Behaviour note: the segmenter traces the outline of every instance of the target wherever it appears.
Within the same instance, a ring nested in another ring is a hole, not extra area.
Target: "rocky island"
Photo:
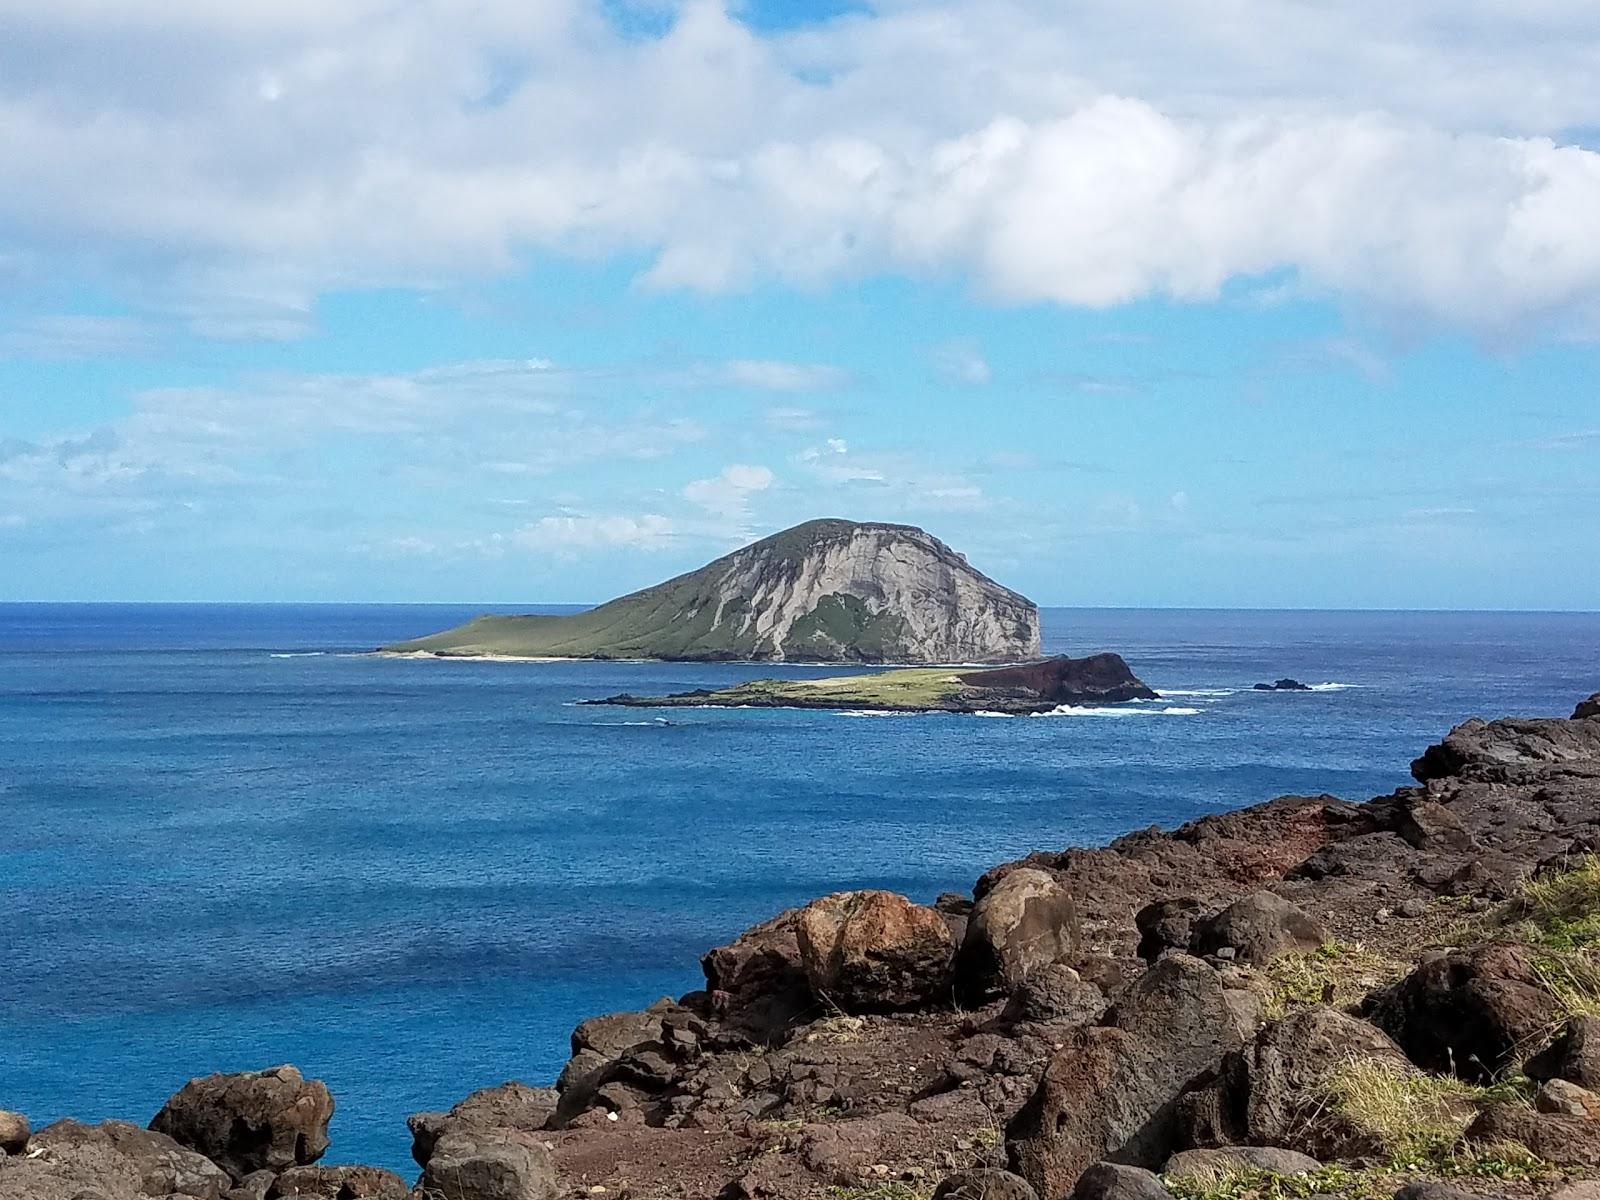
[[[697,570],[574,615],[483,616],[452,630],[382,648],[385,653],[478,657],[897,663],[1003,663],[1039,657],[1039,613],[1033,602],[987,578],[940,540],[913,526],[825,519],[799,525],[744,547]]]
[[[1467,720],[1411,764],[1415,784],[1359,804],[1329,795],[1288,796],[1165,831],[1136,831],[1102,848],[1046,850],[992,868],[970,889],[926,905],[885,890],[838,892],[773,917],[703,956],[704,989],[579,1024],[569,1061],[552,1088],[507,1082],[409,1120],[416,1184],[374,1166],[321,1166],[334,1102],[326,1087],[290,1067],[190,1080],[149,1123],[59,1121],[35,1132],[22,1115],[0,1112],[0,1200],[269,1200],[294,1196],[332,1200],[661,1200],[1350,1200],[1593,1199],[1600,1191],[1600,695],[1565,719]]]
[[[722,689],[701,689],[660,697],[642,697],[624,694],[585,703],[656,708],[678,707],[785,708],[858,711],[1035,714],[1066,706],[1098,705],[1157,699],[1159,695],[1137,678],[1118,654],[1104,653],[1078,659],[1064,657],[982,671],[953,671],[948,668],[926,668],[802,680],[757,680]]]

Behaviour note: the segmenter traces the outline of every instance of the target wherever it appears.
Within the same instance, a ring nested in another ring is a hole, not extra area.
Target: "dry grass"
[[[1263,990],[1267,1015],[1276,1019],[1297,1008],[1327,1003],[1342,1007],[1354,1004],[1374,989],[1393,982],[1405,973],[1408,965],[1367,949],[1360,944],[1329,942],[1315,950],[1285,954],[1272,961],[1257,973],[1264,985]]]
[[[1334,1111],[1370,1135],[1397,1159],[1403,1161],[1428,1159],[1450,1149],[1476,1114],[1488,1091],[1449,1076],[1426,1075],[1389,1061],[1362,1058],[1352,1059],[1335,1070],[1328,1080],[1329,1104]]]

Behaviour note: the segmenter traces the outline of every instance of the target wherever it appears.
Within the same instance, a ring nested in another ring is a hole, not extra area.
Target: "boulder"
[[[1181,897],[1160,900],[1147,905],[1136,913],[1134,922],[1140,937],[1136,953],[1141,958],[1152,962],[1170,949],[1187,951],[1192,940],[1194,924],[1205,916],[1206,907],[1200,900],[1190,897]]]
[[[1090,1165],[1105,1158],[1132,1166],[1159,1167],[1176,1148],[1176,1107],[1179,1094],[1198,1077],[1216,1069],[1225,1055],[1240,1048],[1253,1028],[1259,1009],[1255,996],[1227,985],[1222,974],[1199,959],[1169,954],[1132,985],[1100,1025],[1071,1031],[1050,1061],[1034,1093],[1008,1125],[1007,1138],[1012,1168],[1044,1196],[1064,1195]]]
[[[1002,1023],[1010,1025],[1055,1021],[1082,1024],[1097,1022],[1107,1008],[1106,996],[1099,987],[1084,980],[1076,970],[1063,964],[1051,963],[1036,969],[1014,989],[1001,1014]]]
[[[238,1183],[235,1187],[224,1193],[223,1200],[267,1200],[268,1195],[277,1179],[276,1172],[264,1170],[251,1173]]]
[[[932,1200],[1038,1200],[1037,1195],[1024,1179],[1008,1171],[991,1169],[976,1169],[957,1173],[945,1178],[934,1191]]]
[[[1552,1026],[1560,1014],[1556,1002],[1542,986],[1526,946],[1498,942],[1478,949],[1439,954],[1422,962],[1404,979],[1373,997],[1366,1006],[1369,1019],[1391,1036],[1416,1065],[1435,1072],[1451,1072],[1474,1082],[1492,1081],[1520,1063],[1520,1052]]]
[[[262,1169],[278,1171],[318,1161],[329,1145],[328,1126],[335,1104],[324,1083],[305,1080],[296,1067],[284,1065],[257,1072],[213,1075],[191,1081],[171,1097],[151,1123],[150,1128],[208,1157],[236,1180]]]
[[[730,944],[714,948],[702,957],[701,964],[714,1005],[731,1021],[766,1038],[775,1038],[799,1016],[816,1005],[801,961],[796,928],[799,910],[789,910],[744,932]]]
[[[1071,1194],[1072,1200],[1172,1200],[1172,1195],[1153,1172],[1142,1168],[1107,1162],[1100,1162],[1092,1165],[1079,1177]]]
[[[1075,905],[1070,893],[1049,871],[1023,866],[1005,873],[975,904],[956,962],[956,993],[961,1003],[974,1005],[1013,988],[1039,967],[1071,958],[1082,942]]]
[[[1238,961],[1255,965],[1263,965],[1279,955],[1296,950],[1313,950],[1330,940],[1331,935],[1327,928],[1295,905],[1270,892],[1260,891],[1234,902],[1215,916],[1198,924],[1192,934],[1190,949],[1196,955],[1215,955],[1230,948]]]
[[[1581,720],[1600,717],[1600,692],[1597,692],[1578,704],[1572,716],[1572,720]]]
[[[1253,1044],[1240,1053],[1223,1073],[1234,1091],[1231,1108],[1243,1118],[1235,1139],[1260,1145],[1301,1147],[1329,1159],[1377,1149],[1370,1134],[1332,1111],[1327,1104],[1326,1084],[1335,1070],[1352,1059],[1379,1060],[1407,1073],[1414,1071],[1398,1046],[1376,1027],[1331,1007],[1319,1006],[1293,1013],[1263,1030]]]
[[[1283,1175],[1307,1174],[1321,1169],[1322,1164],[1316,1159],[1289,1149],[1259,1146],[1227,1146],[1210,1149],[1197,1149],[1180,1152],[1169,1159],[1162,1172],[1166,1176],[1213,1180],[1252,1171]]]
[[[1393,1200],[1495,1200],[1478,1193],[1470,1192],[1439,1181],[1415,1180],[1401,1186],[1394,1194]]]
[[[0,1109],[0,1153],[15,1156],[23,1153],[27,1145],[31,1130],[27,1118],[21,1114]]]
[[[803,907],[795,924],[801,962],[812,993],[848,1013],[896,1011],[947,1003],[950,995],[950,970],[955,948],[950,931],[938,912],[892,892],[869,890],[831,894]]]
[[[1600,1018],[1582,1016],[1569,1019],[1551,1043],[1524,1063],[1523,1071],[1529,1078],[1537,1080],[1562,1079],[1591,1090],[1600,1090]]]
[[[117,1182],[130,1174],[136,1194],[151,1196],[177,1195],[205,1200],[217,1200],[234,1181],[213,1162],[160,1133],[146,1130],[127,1122],[111,1121],[90,1125],[63,1119],[38,1132],[30,1141],[29,1151],[57,1163],[75,1164],[85,1176],[105,1176],[114,1192]],[[126,1170],[120,1169],[112,1159],[120,1159]]]
[[[556,1174],[548,1151],[532,1136],[511,1131],[462,1128],[439,1139],[419,1180],[417,1192],[431,1200],[557,1200]]]
[[[1595,1120],[1600,1118],[1600,1096],[1589,1090],[1567,1080],[1557,1078],[1547,1080],[1542,1083],[1535,1097],[1535,1109],[1540,1112],[1571,1116]]]
[[[369,1166],[302,1166],[290,1168],[277,1176],[266,1193],[267,1200],[284,1200],[291,1197],[301,1197],[307,1200],[408,1200],[412,1191],[403,1179],[392,1172]]]
[[[1600,1123],[1586,1118],[1537,1112],[1517,1104],[1497,1103],[1486,1108],[1467,1129],[1462,1139],[1464,1144],[1491,1145],[1510,1142],[1519,1144],[1544,1161],[1557,1166],[1591,1168],[1600,1166]]]

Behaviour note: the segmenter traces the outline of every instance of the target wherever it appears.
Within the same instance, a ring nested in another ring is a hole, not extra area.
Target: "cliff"
[[[924,663],[1014,662],[1039,655],[1039,617],[1034,603],[985,577],[947,545],[916,527],[826,519],[805,523],[754,543],[697,570],[571,616],[483,616],[453,630],[383,648],[388,652],[467,656]]]

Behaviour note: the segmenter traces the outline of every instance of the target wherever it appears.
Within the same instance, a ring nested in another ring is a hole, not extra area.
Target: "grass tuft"
[[[1265,981],[1265,1007],[1268,1018],[1278,1018],[1295,1009],[1326,1003],[1344,1007],[1354,1003],[1376,988],[1393,982],[1404,974],[1406,965],[1368,950],[1360,944],[1347,944],[1334,941],[1310,951],[1293,952],[1279,956],[1260,970],[1259,977]]]
[[[1458,1140],[1481,1107],[1492,1101],[1526,1098],[1519,1083],[1483,1087],[1465,1082],[1452,1076],[1422,1074],[1395,1062],[1355,1057],[1334,1070],[1327,1082],[1330,1109],[1368,1134],[1387,1151],[1395,1166],[1419,1169],[1449,1159]]]
[[[1600,950],[1600,856],[1588,855],[1576,860],[1570,869],[1546,874],[1524,881],[1518,891],[1491,919],[1502,933],[1535,946],[1559,952]]]

